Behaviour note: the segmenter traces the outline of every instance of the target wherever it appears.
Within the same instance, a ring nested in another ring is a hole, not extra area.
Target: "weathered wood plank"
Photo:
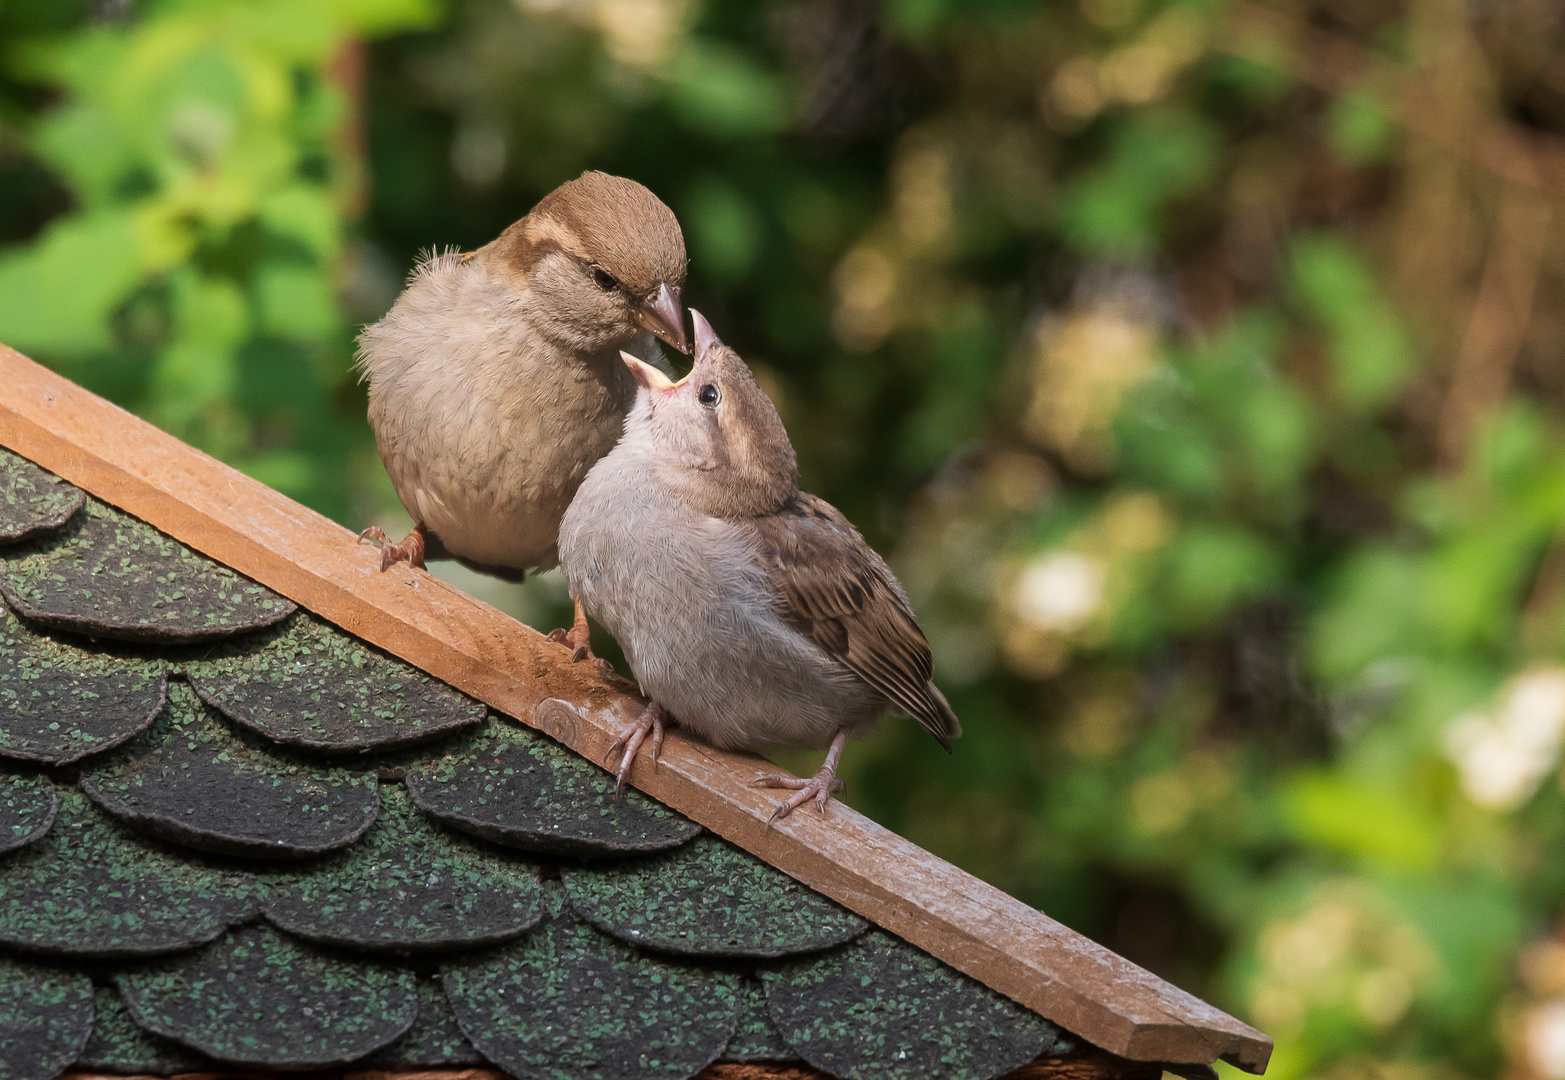
[[[382,574],[375,550],[356,545],[354,534],[0,345],[0,443],[345,628],[525,723],[539,727],[590,759],[602,762],[616,733],[639,711],[640,703],[598,678],[590,665],[571,665],[564,647],[426,573],[398,566]],[[769,827],[776,796],[752,786],[758,772],[776,768],[758,758],[721,752],[671,732],[658,769],[639,762],[630,777],[635,785],[807,884],[1106,1050],[1136,1060],[1204,1064],[1222,1058],[1250,1071],[1262,1072],[1273,1048],[1266,1036],[1104,949],[1057,922],[834,802],[824,816],[802,812]]]

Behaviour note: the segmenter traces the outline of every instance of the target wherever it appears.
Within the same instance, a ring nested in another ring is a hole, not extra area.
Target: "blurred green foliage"
[[[0,12],[10,96],[5,158],[12,171],[41,167],[69,201],[69,210],[35,223],[11,207],[12,227],[39,232],[0,253],[0,340],[53,362],[69,375],[141,411],[167,429],[293,495],[341,514],[351,489],[341,460],[364,442],[360,424],[332,400],[351,379],[344,361],[351,332],[337,301],[345,218],[354,210],[360,167],[350,143],[348,92],[330,64],[352,60],[344,45],[362,36],[430,24],[437,10],[423,0],[300,0],[288,3],[203,0],[126,9],[117,21],[50,2],[7,4]]]
[[[0,337],[347,524],[397,523],[350,368],[352,333],[387,308],[420,249],[484,244],[554,185],[592,166],[642,179],[681,215],[693,257],[687,296],[754,365],[793,432],[806,484],[844,508],[908,582],[966,734],[949,759],[911,724],[892,722],[846,755],[847,799],[869,814],[1275,1035],[1274,1077],[1565,1077],[1565,789],[1565,544],[1565,255],[1554,214],[1562,192],[1496,158],[1496,139],[1558,156],[1565,122],[1565,15],[1554,4],[1501,0],[1469,10],[1443,0],[1054,0],[706,0],[6,0],[0,17]],[[562,617],[557,575],[512,590],[454,576],[541,625]]]

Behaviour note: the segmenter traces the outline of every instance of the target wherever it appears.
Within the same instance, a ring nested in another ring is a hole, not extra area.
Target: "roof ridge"
[[[599,762],[642,706],[534,630],[427,573],[399,566],[382,573],[374,553],[356,546],[352,532],[0,345],[0,444],[416,667]],[[724,752],[671,731],[657,766],[638,759],[630,783],[746,850],[992,988],[1105,1049],[1138,1060],[1208,1064],[1219,1057],[1253,1073],[1264,1070],[1273,1046],[1265,1035],[1104,948],[835,801],[823,816],[803,814],[770,824],[771,799],[752,785],[757,769],[774,768],[759,758]]]

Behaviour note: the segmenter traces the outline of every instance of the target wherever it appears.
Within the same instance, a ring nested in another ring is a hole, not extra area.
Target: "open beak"
[[[700,312],[692,308],[691,314],[695,332],[695,346],[694,357],[698,362],[712,346],[722,344],[708,322]]]
[[[671,381],[662,371],[627,352],[621,351],[620,356],[636,381],[643,388],[654,391],[665,391],[674,389],[683,383],[683,378],[678,382]]]
[[[654,298],[636,303],[633,309],[634,316],[640,325],[680,352],[687,354],[691,352],[689,341],[684,328],[684,320],[678,290],[663,282]]]

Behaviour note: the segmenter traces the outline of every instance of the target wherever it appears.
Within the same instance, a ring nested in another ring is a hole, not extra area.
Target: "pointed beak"
[[[696,310],[692,308],[691,313],[695,331],[695,349],[694,356],[699,361],[712,346],[722,344],[706,319]]]
[[[622,350],[620,356],[639,386],[648,390],[663,391],[674,389],[679,383],[672,382],[661,370]]]
[[[634,315],[640,325],[680,352],[688,354],[691,348],[684,327],[683,313],[678,290],[663,282],[654,297],[649,300],[638,302],[633,309]]]

